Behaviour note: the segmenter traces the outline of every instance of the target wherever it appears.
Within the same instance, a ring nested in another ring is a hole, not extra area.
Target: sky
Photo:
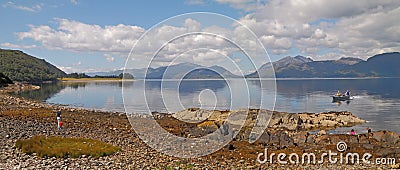
[[[359,0],[355,1],[341,0],[267,0],[263,1],[239,0],[170,0],[122,1],[56,0],[30,0],[18,1],[0,0],[0,20],[2,21],[0,35],[0,48],[21,50],[36,57],[44,59],[68,73],[77,72],[90,72],[111,71],[124,68],[128,57],[129,66],[137,68],[147,67],[149,59],[157,49],[161,50],[151,66],[155,67],[187,62],[208,66],[219,64],[227,67],[240,63],[246,63],[246,56],[240,54],[245,50],[257,67],[266,62],[275,61],[287,56],[302,55],[317,60],[332,60],[344,57],[356,57],[364,59],[380,53],[400,51],[400,0]],[[260,47],[265,47],[269,58],[262,54]],[[201,34],[182,36],[193,32],[203,32]],[[231,40],[243,49],[232,46]],[[255,70],[253,68],[246,68],[247,73]],[[193,12],[207,12],[193,14]]]

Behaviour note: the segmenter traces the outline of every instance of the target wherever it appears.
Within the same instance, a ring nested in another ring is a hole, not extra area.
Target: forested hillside
[[[37,82],[48,81],[54,81],[61,77],[65,77],[66,73],[49,63],[43,59],[39,59],[23,52],[18,50],[10,50],[0,49],[0,73],[2,73],[13,81]]]

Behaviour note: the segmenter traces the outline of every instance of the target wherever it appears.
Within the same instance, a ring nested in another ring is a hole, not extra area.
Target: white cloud
[[[34,45],[20,45],[7,42],[0,44],[1,46],[9,48],[13,48],[16,49],[14,48],[24,49],[35,48],[38,46]]]
[[[205,4],[204,0],[186,0],[185,3],[185,4],[192,5],[201,5]]]
[[[77,5],[78,4],[78,0],[70,0],[70,1],[73,5]]]
[[[292,0],[273,0],[267,1],[263,4],[258,1],[249,2],[245,0],[215,0],[221,3],[227,3],[234,7],[241,9],[249,12],[239,21],[254,31],[269,51],[278,54],[287,52],[287,47],[292,48],[297,48],[306,55],[310,55],[317,59],[334,55],[316,55],[326,50],[338,52],[336,56],[346,56],[359,57],[364,59],[373,55],[383,52],[400,51],[400,43],[398,40],[400,36],[400,23],[397,18],[400,18],[400,1],[384,0],[381,1],[371,0],[349,1],[345,0],[312,0],[308,1]]]
[[[30,25],[30,30],[26,32],[20,32],[16,34],[20,40],[28,39],[32,39],[38,42],[45,48],[53,50],[67,50],[77,52],[105,52],[104,56],[109,63],[116,59],[109,53],[118,54],[122,56],[127,56],[131,49],[146,30],[140,27],[120,24],[115,26],[106,26],[92,25],[76,21],[65,19],[55,19],[59,25],[55,28],[45,25],[36,26]],[[172,60],[178,54],[189,51],[196,48],[204,48],[218,50],[224,54],[231,54],[233,46],[220,37],[210,35],[189,35],[181,37],[175,40],[174,39],[190,32],[197,32],[201,31],[210,32],[223,35],[229,39],[232,31],[215,26],[207,27],[203,27],[198,21],[188,18],[183,21],[183,26],[160,25],[149,32],[141,41],[141,45],[135,46],[135,53],[140,55],[134,56],[139,59],[146,57],[152,57],[157,50],[164,45],[166,46],[160,51],[155,59],[157,63],[168,62]],[[211,62],[209,53],[200,53],[187,56],[184,62],[193,61],[193,57],[199,57],[195,60],[200,64],[216,64]],[[167,44],[163,43],[170,42]]]
[[[13,2],[10,1],[4,4],[3,5],[4,8],[10,7],[15,9],[31,12],[37,12],[41,10],[43,6],[43,4],[38,4],[30,6],[26,6],[18,5]]]
[[[135,26],[130,26],[121,24],[113,26],[106,26],[102,27],[98,25],[91,25],[75,21],[64,19],[55,19],[59,24],[58,28],[54,29],[46,25],[36,26],[30,25],[30,30],[27,32],[20,32],[16,35],[21,39],[30,38],[41,43],[45,48],[52,49],[59,49],[57,50],[65,49],[73,51],[90,51],[113,52],[113,51],[120,52],[128,52],[137,40],[145,30],[143,28]]]
[[[83,63],[80,61],[76,62],[78,63],[73,63],[73,66],[79,66]]]
[[[81,72],[79,71],[81,70],[72,67],[66,66],[58,66],[56,67],[67,73]]]
[[[104,54],[104,56],[108,62],[112,62],[116,59],[114,57],[109,54]]]
[[[197,21],[193,19],[189,18],[187,19],[186,19],[184,24],[188,29],[191,33],[192,32],[199,31],[201,24]]]

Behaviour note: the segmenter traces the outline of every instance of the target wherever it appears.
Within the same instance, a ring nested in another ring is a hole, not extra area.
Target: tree
[[[128,73],[120,73],[118,77],[122,79],[122,78],[127,79],[134,79],[134,76],[132,74]]]
[[[71,73],[67,75],[67,78],[90,78],[90,76],[89,76],[84,73]]]
[[[0,87],[7,86],[9,84],[13,84],[12,80],[9,79],[11,78],[9,78],[2,73],[0,73]]]

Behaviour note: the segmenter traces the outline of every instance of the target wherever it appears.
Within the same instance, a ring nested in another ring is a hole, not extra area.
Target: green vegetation
[[[134,79],[133,75],[128,73],[120,73],[118,76],[114,75],[106,76],[102,76],[96,75],[92,77],[87,75],[84,73],[69,73],[71,74],[67,74],[64,78],[60,79],[64,81],[77,80],[119,80],[124,78],[127,79]]]
[[[9,84],[13,84],[12,80],[9,79],[11,78],[9,78],[2,73],[0,73],[0,87],[3,87],[8,85]]]
[[[67,138],[52,136],[48,137],[40,136],[35,136],[31,138],[24,140],[17,140],[16,147],[20,148],[24,152],[28,154],[36,153],[39,157],[51,157],[64,158],[68,157],[77,158],[81,157],[82,155],[86,155],[94,157],[98,157],[110,155],[116,152],[121,150],[120,148],[97,140],[92,139],[76,138]]]
[[[18,50],[8,50],[0,49],[0,72],[14,81],[36,82],[49,81],[54,81],[61,77],[63,77],[67,74],[53,65],[47,62],[43,59],[39,59]]]
[[[115,78],[107,78],[93,77],[93,78],[91,77],[89,78],[59,78],[59,80],[64,81],[100,81],[104,80],[111,81],[121,81],[122,79],[117,77]]]
[[[127,79],[134,79],[134,76],[132,74],[128,73],[121,73],[117,76],[122,79],[122,78]]]
[[[72,73],[68,74],[64,77],[67,78],[90,78],[90,76],[89,76],[84,73]]]

